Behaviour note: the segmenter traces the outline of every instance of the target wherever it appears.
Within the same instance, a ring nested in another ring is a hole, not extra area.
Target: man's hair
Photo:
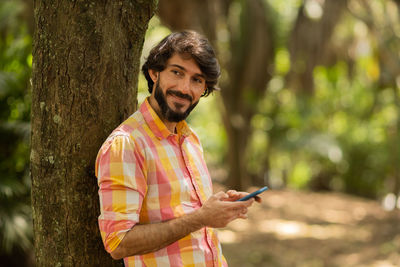
[[[176,53],[183,56],[189,56],[193,58],[198,65],[202,73],[205,77],[206,83],[206,89],[203,96],[208,96],[212,91],[217,90],[216,86],[220,73],[220,67],[216,58],[214,50],[208,40],[203,36],[193,31],[174,32],[167,36],[157,45],[151,50],[142,68],[142,71],[147,81],[149,93],[152,93],[154,83],[149,74],[149,69],[161,72],[166,68],[166,64],[169,58],[170,58]]]

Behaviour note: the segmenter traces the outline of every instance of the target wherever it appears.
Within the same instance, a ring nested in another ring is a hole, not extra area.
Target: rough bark
[[[116,1],[69,1],[63,0],[43,1],[35,0],[34,5],[35,28],[33,51],[33,73],[31,159],[32,200],[36,262],[38,266],[108,266],[121,265],[121,262],[112,261],[110,256],[104,251],[97,224],[99,209],[96,179],[94,175],[94,163],[98,149],[109,134],[117,125],[136,109],[137,82],[139,70],[139,61],[147,25],[155,7],[155,1],[126,0]]]

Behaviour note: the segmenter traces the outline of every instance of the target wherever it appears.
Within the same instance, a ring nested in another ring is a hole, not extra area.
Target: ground
[[[400,210],[386,212],[377,201],[368,200],[337,193],[326,193],[304,192],[285,190],[269,190],[261,195],[263,200],[261,204],[256,203],[249,209],[249,217],[246,221],[241,219],[230,223],[227,227],[219,231],[224,254],[228,261],[230,267],[262,266],[277,267],[285,266],[296,267],[347,267],[360,266],[383,267],[400,266]],[[216,185],[217,190],[224,189]],[[249,191],[255,191],[254,187]]]

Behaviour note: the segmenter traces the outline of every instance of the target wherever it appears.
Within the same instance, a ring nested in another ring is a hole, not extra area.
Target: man
[[[148,83],[150,95],[135,113],[113,131],[100,149],[96,162],[96,174],[98,178],[101,213],[99,217],[99,226],[105,247],[114,259],[124,258],[125,266],[227,266],[226,262],[221,252],[221,247],[214,228],[224,227],[233,220],[247,217],[247,208],[253,204],[253,199],[246,201],[234,201],[248,194],[234,191],[222,192],[213,195],[211,180],[204,159],[199,139],[184,120],[197,104],[201,96],[206,96],[214,90],[220,73],[219,66],[212,47],[205,38],[195,32],[185,31],[170,34],[152,49],[142,69]]]

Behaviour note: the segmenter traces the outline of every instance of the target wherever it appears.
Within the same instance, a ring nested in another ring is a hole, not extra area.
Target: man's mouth
[[[191,103],[193,99],[190,95],[181,93],[181,92],[173,90],[167,90],[166,94],[169,95],[173,96],[179,99],[182,99],[190,101],[190,103]]]

